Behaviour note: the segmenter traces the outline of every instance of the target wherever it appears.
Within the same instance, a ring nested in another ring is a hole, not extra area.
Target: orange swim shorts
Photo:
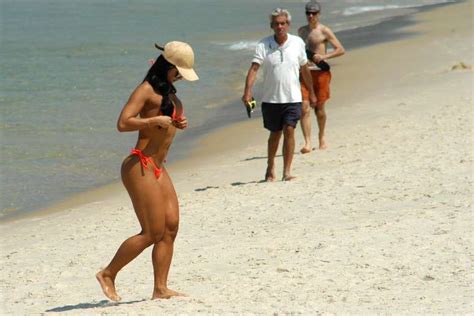
[[[331,71],[311,70],[312,79],[313,83],[313,87],[318,103],[322,102],[326,102],[330,97],[330,93]],[[301,89],[303,102],[309,100],[309,92],[304,83],[303,84],[303,79],[300,75]]]

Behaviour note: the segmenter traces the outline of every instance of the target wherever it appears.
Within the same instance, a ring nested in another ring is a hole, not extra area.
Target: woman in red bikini
[[[187,128],[187,121],[183,114],[183,106],[175,94],[174,82],[182,78],[191,81],[199,79],[193,69],[194,57],[192,48],[186,43],[174,41],[166,44],[163,48],[156,46],[164,51],[150,68],[144,80],[134,91],[120,114],[117,125],[119,132],[138,131],[138,141],[130,156],[124,160],[121,170],[122,182],[130,195],[142,232],[127,239],[122,243],[109,265],[96,275],[104,293],[110,300],[117,301],[121,299],[115,288],[115,279],[118,272],[148,247],[153,245],[152,259],[154,272],[154,287],[152,299],[173,297],[181,294],[167,288],[167,279],[173,253],[173,246],[179,226],[179,207],[177,197],[171,180],[163,164],[177,129]]]

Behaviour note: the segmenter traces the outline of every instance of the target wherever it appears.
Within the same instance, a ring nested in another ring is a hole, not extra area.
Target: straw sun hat
[[[192,81],[198,80],[199,78],[196,73],[193,69],[194,61],[194,54],[191,46],[186,43],[178,41],[172,41],[167,43],[164,47],[162,47],[155,43],[155,47],[160,50],[164,50],[163,55],[166,60],[177,68],[179,72],[185,80]]]

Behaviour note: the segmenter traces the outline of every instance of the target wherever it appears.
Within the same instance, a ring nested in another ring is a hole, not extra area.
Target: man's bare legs
[[[283,129],[284,138],[283,147],[283,160],[284,164],[283,171],[283,181],[289,181],[295,178],[294,176],[291,176],[291,166],[294,154],[295,142],[294,127],[287,125],[285,125]]]
[[[316,109],[315,107],[315,112],[317,119],[319,130],[319,150],[323,150],[327,148],[327,145],[325,139],[325,130],[326,122],[327,118],[325,110],[325,102],[321,102],[321,103],[318,102]]]
[[[275,132],[270,132],[270,135],[268,141],[268,145],[267,152],[268,156],[267,161],[267,168],[265,176],[265,181],[270,182],[275,181],[275,166],[274,162],[275,158],[279,145],[280,140],[282,133],[282,131],[279,131]]]
[[[311,144],[311,123],[310,110],[311,108],[308,101],[303,101],[301,120],[301,126],[304,138],[305,143],[300,151],[303,155],[312,151]],[[318,137],[319,141],[319,149],[322,150],[326,149],[327,147],[325,136],[325,129],[327,117],[325,110],[325,102],[316,104],[318,105],[314,110],[317,120],[319,131]]]
[[[268,151],[267,170],[265,176],[265,181],[270,182],[275,180],[275,165],[274,163],[276,154],[279,146],[279,142],[282,134],[284,134],[283,150],[283,181],[290,181],[296,177],[291,176],[291,166],[294,154],[295,142],[294,127],[288,125],[284,125],[283,131],[271,132],[268,141]]]
[[[312,151],[311,142],[311,108],[308,100],[303,100],[302,105],[302,112],[300,122],[301,120],[301,127],[304,139],[304,145],[301,149],[300,151],[303,155]]]

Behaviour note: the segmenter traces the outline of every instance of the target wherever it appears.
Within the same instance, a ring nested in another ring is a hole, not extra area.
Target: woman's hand
[[[172,121],[172,123],[176,128],[181,129],[185,129],[188,125],[187,118],[183,116],[181,116]]]
[[[171,117],[167,116],[157,116],[153,117],[147,118],[147,126],[150,127],[157,126],[155,127],[167,128],[172,124],[172,120]]]

